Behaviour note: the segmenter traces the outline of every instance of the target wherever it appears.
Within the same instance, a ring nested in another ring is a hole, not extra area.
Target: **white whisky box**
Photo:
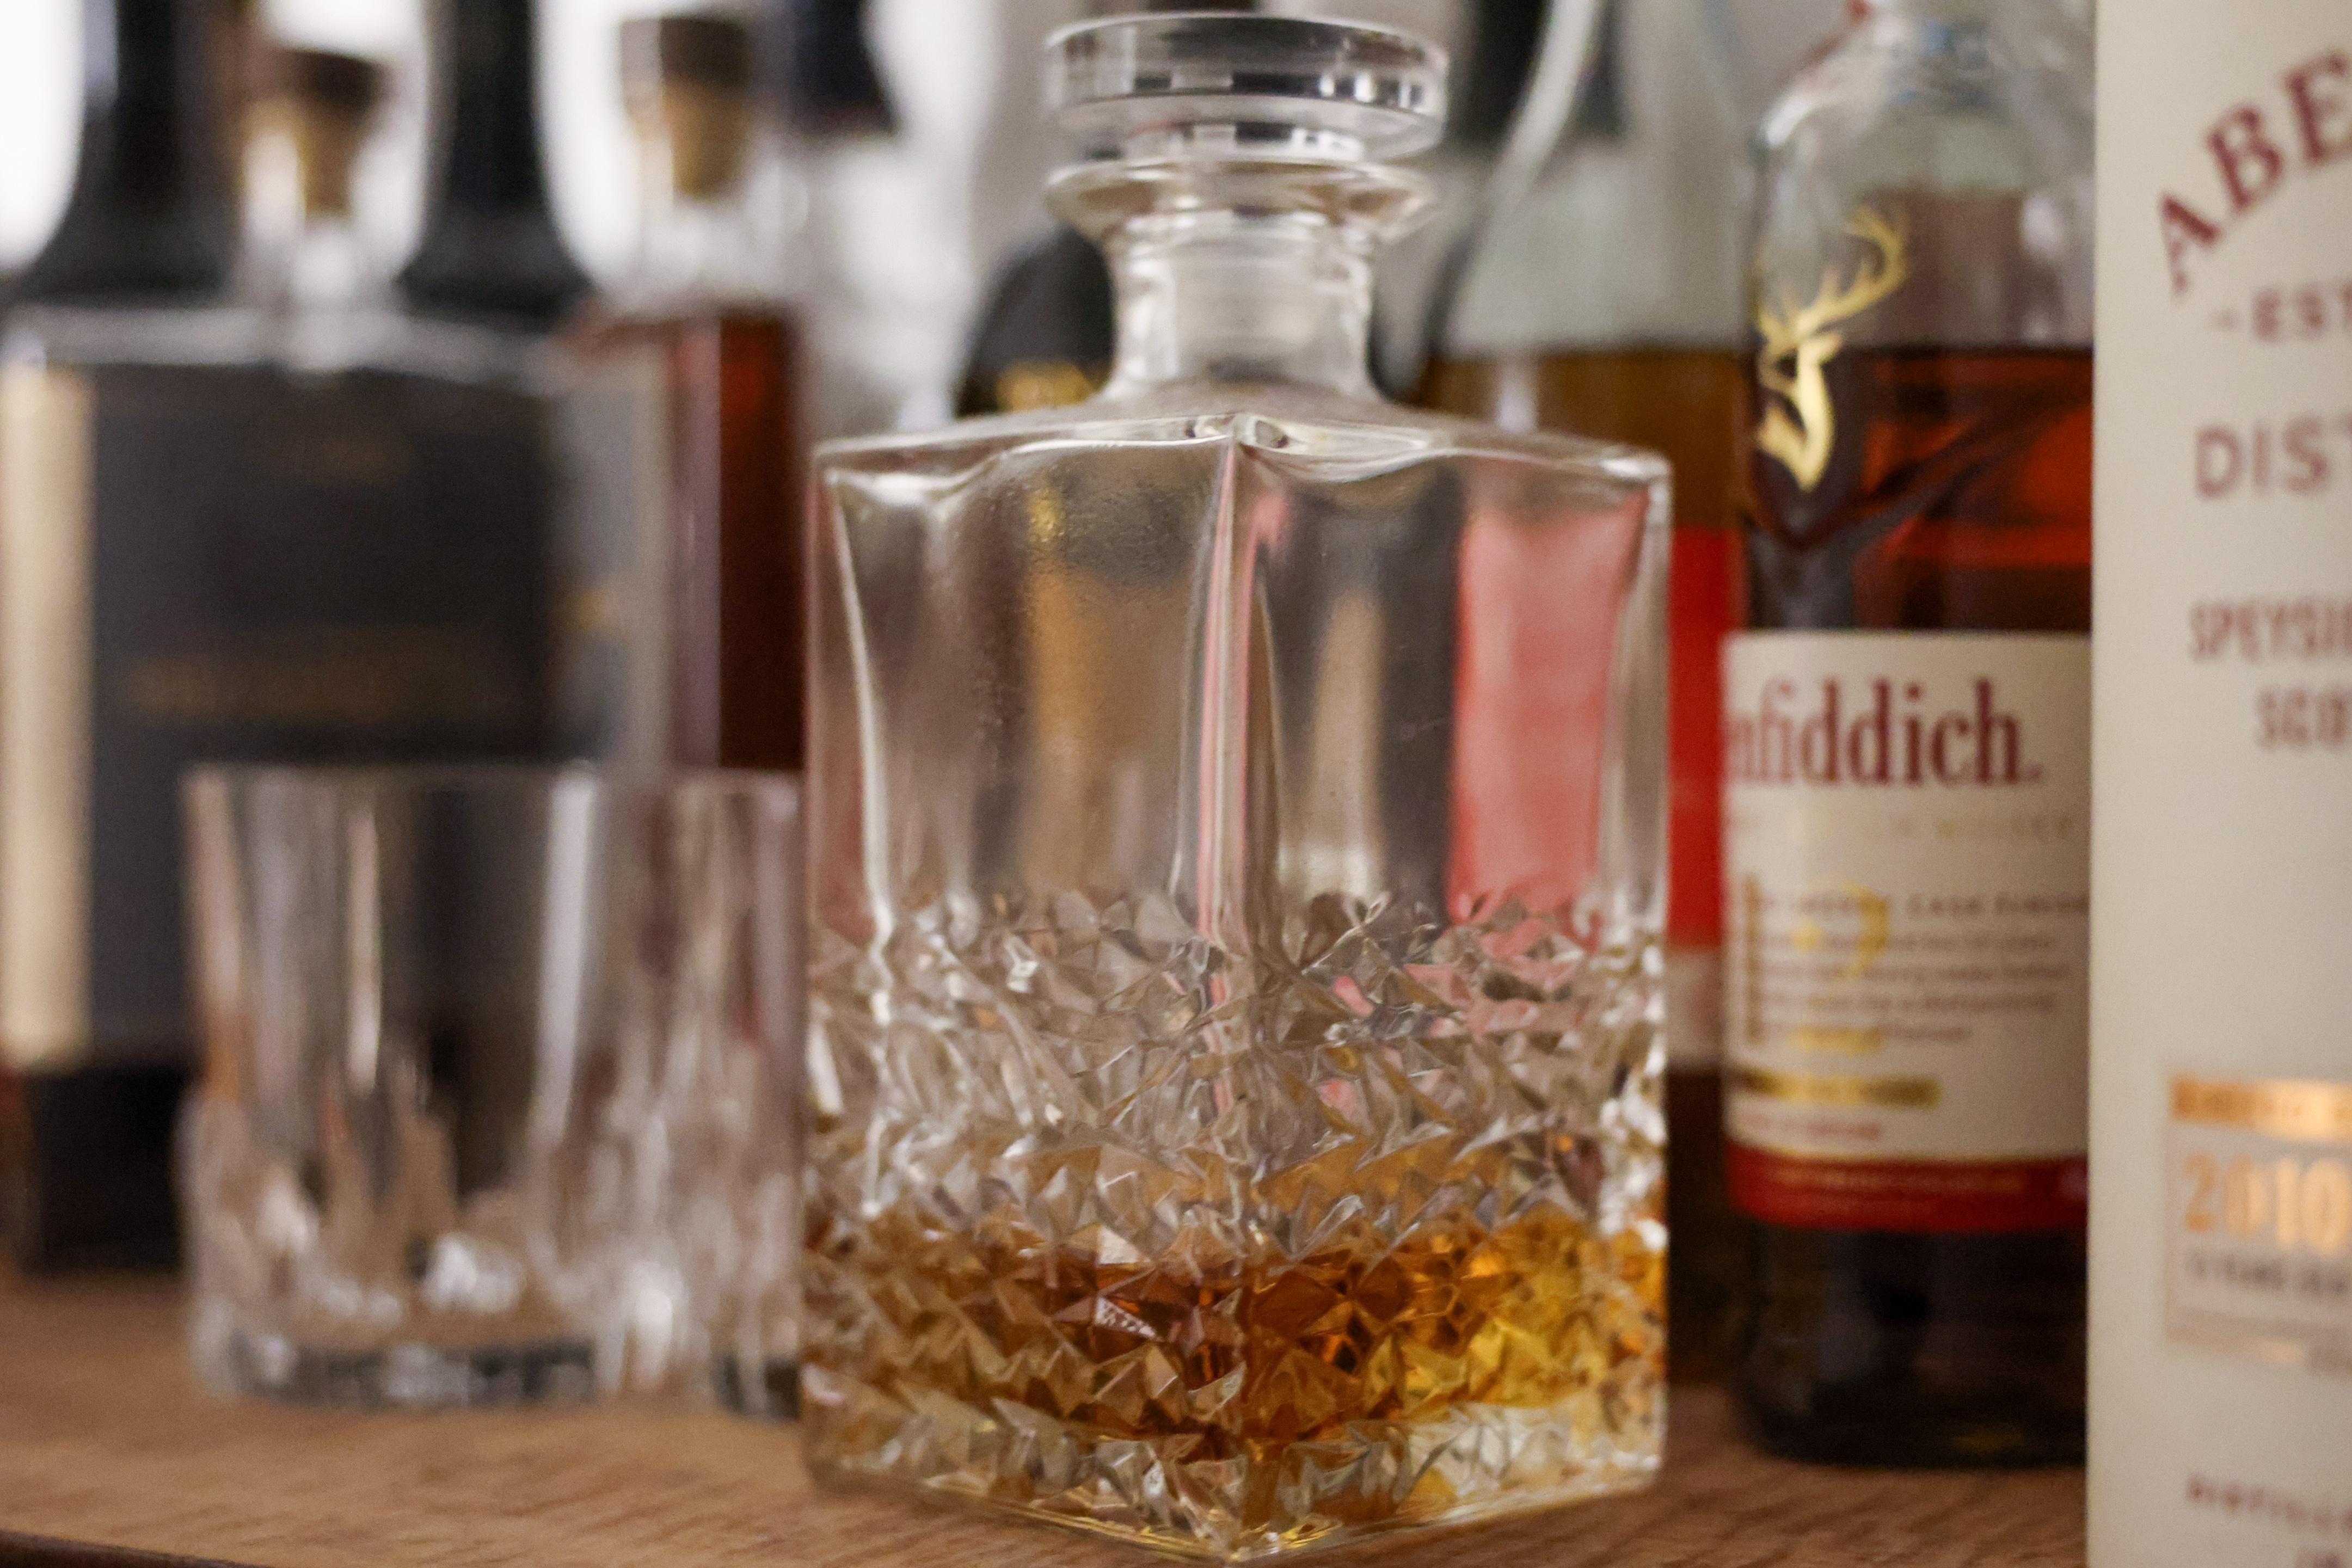
[[[2094,743],[2091,1568],[2352,1568],[2352,5],[2343,0],[2125,0],[2101,7]]]

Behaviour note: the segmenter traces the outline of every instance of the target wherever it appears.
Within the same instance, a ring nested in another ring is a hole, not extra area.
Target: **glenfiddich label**
[[[1827,674],[1809,692],[1790,675],[1767,676],[1753,713],[1732,713],[1726,727],[1726,777],[1748,783],[1869,788],[1976,785],[1989,788],[2039,784],[2044,769],[2025,756],[2021,719],[2002,705],[1994,677],[1980,674],[1966,682],[1958,704],[1935,712],[1927,682],[1876,677],[1856,683]]]
[[[2352,1568],[2352,10],[2340,0],[2131,0],[2101,13],[2096,573],[2098,789],[2095,944],[2090,1558],[2093,1568]]]
[[[1763,632],[1733,638],[1725,657],[1727,1131],[1734,1198],[1757,1218],[1790,1226],[1927,1231],[2058,1228],[2082,1223],[2084,1198],[2088,816],[2088,648],[2080,636],[1973,633]]]

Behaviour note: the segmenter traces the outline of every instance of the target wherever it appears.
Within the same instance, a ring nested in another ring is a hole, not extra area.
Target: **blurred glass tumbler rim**
[[[627,776],[576,767],[262,767],[193,768],[184,780],[193,978],[205,1068],[183,1127],[183,1191],[194,1270],[193,1349],[200,1372],[217,1387],[310,1404],[424,1406],[553,1402],[713,1385],[732,1402],[761,1408],[789,1396],[796,1213],[794,1101],[800,1026],[799,782],[789,775],[714,770]]]

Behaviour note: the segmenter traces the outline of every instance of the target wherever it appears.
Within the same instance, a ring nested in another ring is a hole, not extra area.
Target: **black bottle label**
[[[178,781],[184,768],[208,760],[371,763],[529,757],[550,738],[553,503],[547,409],[526,393],[373,371],[310,379],[271,370],[136,366],[12,372],[5,394],[6,457],[22,460],[0,494],[0,569],[11,571],[0,696],[11,762],[0,763],[0,880],[23,879],[0,903],[0,1026],[16,1060],[173,1054],[185,1033]]]

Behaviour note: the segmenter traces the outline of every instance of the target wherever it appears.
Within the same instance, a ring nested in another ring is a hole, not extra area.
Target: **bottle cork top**
[[[305,210],[317,214],[345,216],[351,213],[353,169],[373,114],[383,98],[385,73],[380,65],[362,57],[324,50],[271,46],[260,49],[254,58],[253,78],[257,129],[286,134],[296,154]]]
[[[752,47],[749,27],[737,17],[709,12],[684,12],[624,21],[620,29],[623,80],[632,96],[673,86],[691,86],[722,93],[749,94],[752,75]]]
[[[673,187],[681,196],[705,200],[723,195],[736,185],[747,162],[751,135],[752,39],[747,25],[732,16],[705,11],[625,20],[620,29],[623,87],[631,114],[645,139],[666,139]]]

